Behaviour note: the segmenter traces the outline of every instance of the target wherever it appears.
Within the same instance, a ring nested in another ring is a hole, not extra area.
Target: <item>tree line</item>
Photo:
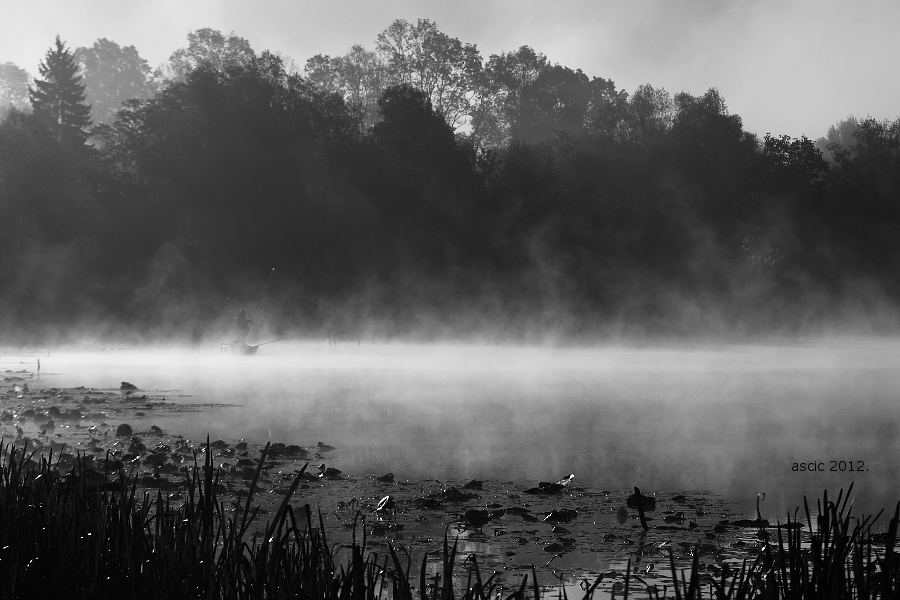
[[[344,57],[314,56],[302,70],[276,52],[255,52],[245,39],[207,28],[189,34],[187,44],[154,72],[138,53],[104,39],[72,53],[58,37],[33,80],[10,62],[0,67],[0,219],[2,331],[13,339],[69,336],[89,325],[105,336],[157,335],[200,340],[224,335],[233,312],[258,302],[268,274],[275,269],[261,313],[269,331],[429,337],[488,337],[501,340],[600,339],[616,336],[799,333],[831,328],[878,331],[896,327],[900,184],[900,121],[848,118],[818,140],[747,132],[715,88],[697,96],[643,85],[629,94],[610,81],[562,66],[527,46],[483,60],[477,48],[442,33],[432,21],[396,21],[378,37],[374,51],[355,45]]]

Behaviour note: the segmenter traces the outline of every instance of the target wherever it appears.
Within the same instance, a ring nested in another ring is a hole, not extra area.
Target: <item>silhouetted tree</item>
[[[227,36],[212,28],[203,28],[187,33],[188,46],[174,51],[166,64],[161,65],[154,73],[155,78],[161,82],[168,81],[183,81],[192,70],[204,65],[220,70],[230,67],[246,65],[256,56],[249,42],[232,32]]]
[[[90,176],[89,162],[63,148],[44,119],[14,110],[0,125],[0,219],[3,223],[3,234],[0,238],[0,278],[4,283],[0,296],[0,320],[5,333],[20,330],[39,336],[70,326],[92,314],[92,309],[110,296],[107,290],[101,291],[104,273],[94,258],[100,250],[101,232],[107,224],[93,197],[88,180]]]
[[[485,174],[491,169],[479,170],[480,162],[472,146],[466,141],[457,142],[452,130],[440,114],[435,112],[426,93],[407,85],[401,85],[386,89],[379,102],[382,118],[373,129],[373,136],[380,155],[390,192],[382,196],[380,206],[388,223],[397,228],[404,256],[419,264],[424,263],[437,272],[454,263],[462,265],[482,255],[489,242],[485,228],[490,227],[485,212]]]
[[[75,49],[74,56],[79,65],[85,87],[86,100],[91,104],[93,122],[110,124],[114,122],[116,113],[125,101],[133,99],[146,99],[156,92],[156,85],[151,79],[151,70],[146,60],[142,59],[134,46],[121,47],[116,43],[101,37],[90,48],[82,47]]]
[[[822,153],[823,157],[830,162],[834,162],[831,152],[828,147],[840,144],[847,149],[855,144],[855,133],[859,122],[857,118],[852,115],[847,118],[834,125],[829,127],[826,136],[816,139],[816,146]]]
[[[54,47],[49,50],[38,68],[41,78],[34,81],[35,88],[30,88],[30,97],[35,115],[46,122],[58,141],[68,148],[83,147],[88,135],[87,130],[91,123],[90,116],[90,106],[84,104],[85,99],[84,86],[74,57],[57,35]]]
[[[720,178],[737,174],[735,169],[740,169],[741,159],[747,156],[746,152],[755,150],[755,140],[745,135],[740,116],[729,114],[724,100],[716,88],[712,88],[702,96],[696,97],[684,92],[675,96],[676,111],[672,128],[672,138],[682,162],[692,177],[713,177]]]
[[[487,69],[493,78],[497,81],[507,90],[506,97],[506,103],[508,107],[516,107],[519,102],[519,92],[537,79],[544,70],[550,67],[547,57],[528,46],[522,46],[514,52],[505,52],[498,55],[492,55],[487,64]]]
[[[495,104],[497,113],[490,116],[497,122],[492,136],[499,143],[505,142],[509,135],[510,123],[514,121],[520,107],[522,90],[535,81],[540,74],[550,66],[547,57],[528,46],[522,46],[514,52],[505,52],[498,55],[491,55],[485,66],[485,70],[488,80],[493,84],[496,97]]]
[[[821,184],[822,176],[829,164],[822,158],[822,152],[818,149],[813,141],[804,136],[794,139],[786,135],[774,137],[767,133],[764,139],[763,154],[769,161],[771,172],[778,182],[804,189]]]
[[[30,109],[28,90],[31,77],[28,72],[11,62],[0,64],[0,122],[4,119],[11,109],[23,110]]]
[[[551,138],[558,132],[576,134],[590,129],[594,115],[602,110],[603,105],[611,102],[617,97],[613,82],[597,77],[590,79],[580,70],[574,70],[558,65],[543,69],[534,80],[518,90],[518,105],[511,116],[510,134],[517,139],[528,141],[541,141]]]
[[[672,125],[675,111],[675,104],[672,98],[664,88],[655,88],[649,84],[645,84],[638,87],[634,93],[627,101],[627,108],[624,112],[622,126],[618,133],[623,142],[637,145],[645,155],[661,147]]]
[[[399,18],[377,37],[377,48],[385,60],[392,84],[413,86],[423,91],[430,100],[435,111],[444,117],[451,129],[455,130],[465,123],[472,112],[471,103],[476,83],[482,68],[481,56],[475,45],[463,43],[438,30],[437,24],[426,19],[419,19],[415,25]]]
[[[452,130],[443,118],[433,108],[430,99],[426,93],[410,85],[397,85],[386,90],[379,101],[379,109],[383,120],[376,124],[373,130],[375,138],[378,143],[399,153],[407,160],[429,162],[437,164],[454,152],[456,145]]]
[[[172,82],[148,101],[131,103],[112,128],[101,136],[104,163],[122,195],[118,205],[129,205],[139,228],[150,237],[176,243],[196,264],[222,278],[262,263],[285,265],[285,270],[309,268],[313,255],[302,249],[335,231],[314,213],[329,210],[329,200],[339,193],[348,160],[332,158],[339,153],[350,154],[359,134],[359,115],[349,109],[339,97],[323,93],[299,75],[287,73],[280,58],[265,52],[258,59],[220,71],[206,64],[191,71],[184,82]]]
[[[346,55],[335,57],[317,54],[306,62],[305,72],[308,78],[323,90],[340,94],[348,104],[359,106],[364,111],[366,128],[373,126],[379,118],[377,103],[384,90],[391,86],[408,85],[423,91],[430,100],[434,110],[444,118],[454,131],[471,121],[480,104],[479,87],[482,83],[483,67],[481,57],[475,45],[463,43],[440,31],[435,23],[427,19],[420,19],[414,24],[399,18],[378,35],[374,52],[355,44]]]
[[[198,332],[226,309],[222,298],[257,296],[261,279],[276,266],[284,324],[327,323],[351,328],[375,321],[384,333],[411,333],[423,322],[448,333],[472,333],[493,322],[583,336],[613,329],[644,334],[712,331],[706,321],[737,327],[790,327],[800,318],[824,322],[835,316],[860,280],[892,302],[900,302],[900,286],[892,275],[900,264],[898,155],[900,122],[848,119],[829,131],[825,155],[806,137],[749,134],[715,88],[699,96],[642,85],[630,96],[607,80],[556,64],[527,46],[482,61],[475,47],[441,33],[433,22],[392,22],[372,51],[356,45],[341,57],[318,55],[307,61],[305,77],[272,52],[255,55],[246,40],[207,29],[190,33],[188,47],[175,52],[163,84],[155,95],[125,101],[113,122],[92,128],[93,152],[67,153],[56,132],[61,120],[15,110],[0,125],[0,319],[1,332],[13,314],[23,323],[66,322],[96,313],[138,329],[168,323],[172,330]],[[125,65],[136,88],[148,70],[133,50],[102,40],[84,51],[85,84],[96,70],[89,60]],[[803,300],[815,296],[821,309],[811,317]]]
[[[305,72],[308,80],[327,93],[338,93],[349,105],[358,107],[364,115],[362,127],[366,131],[372,127],[378,119],[378,111],[377,102],[383,91],[391,83],[386,63],[380,53],[369,51],[359,45],[354,45],[346,55],[337,58],[319,54],[306,61]]]
[[[832,187],[847,202],[861,210],[876,215],[881,215],[894,219],[900,218],[900,119],[879,121],[870,117],[857,123],[854,134],[855,143],[849,146],[842,143],[836,143],[828,146],[835,164],[831,181]]]

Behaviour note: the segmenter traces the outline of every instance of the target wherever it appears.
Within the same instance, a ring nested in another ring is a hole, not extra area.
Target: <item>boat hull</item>
[[[259,345],[255,345],[241,344],[237,342],[225,343],[221,343],[221,353],[230,352],[246,355],[253,355],[257,352]]]

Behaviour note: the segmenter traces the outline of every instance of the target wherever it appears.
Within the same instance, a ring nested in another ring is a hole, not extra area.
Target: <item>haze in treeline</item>
[[[301,68],[275,51],[256,51],[240,36],[201,28],[163,65],[152,69],[134,48],[101,38],[90,48],[69,49],[63,39],[50,40],[36,76],[11,63],[0,65],[0,305],[3,342],[63,341],[89,330],[106,340],[149,336],[196,341],[223,336],[239,308],[256,309],[267,333],[520,341],[575,340],[585,342],[619,337],[895,332],[899,325],[900,120],[848,117],[817,140],[747,132],[717,90],[672,93],[649,83],[626,92],[609,80],[557,63],[528,45],[484,58],[475,46],[442,33],[434,22],[396,20],[378,36],[372,48],[354,46],[341,56],[314,55]]]

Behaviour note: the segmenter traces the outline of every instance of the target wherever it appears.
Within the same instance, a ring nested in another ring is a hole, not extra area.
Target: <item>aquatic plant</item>
[[[495,573],[484,576],[475,555],[458,562],[456,546],[445,533],[440,564],[430,577],[426,552],[416,575],[410,555],[390,544],[383,558],[368,549],[365,528],[353,528],[352,544],[330,546],[321,515],[315,519],[308,504],[297,510],[290,504],[307,466],[300,469],[271,519],[262,524],[252,502],[270,446],[265,447],[246,494],[225,497],[209,451],[202,462],[184,470],[184,502],[176,506],[159,489],[153,494],[138,489],[138,478],[107,460],[102,474],[91,468],[86,457],[78,456],[69,472],[60,472],[59,463],[18,446],[0,443],[0,598],[40,598],[59,593],[76,598],[92,598],[110,594],[123,598],[261,599],[265,598],[445,600],[503,598],[539,600],[542,592],[534,570],[510,589]],[[738,570],[722,569],[717,580],[702,573],[697,552],[687,577],[676,568],[674,555],[669,555],[673,587],[668,590],[676,600],[706,598],[895,598],[900,587],[900,567],[894,549],[900,515],[900,502],[885,534],[876,534],[870,529],[878,516],[851,523],[849,492],[831,503],[826,493],[814,521],[804,500],[809,537],[804,541],[796,517],[777,528],[777,543],[767,542],[753,561],[745,560]],[[626,599],[643,581],[628,566],[621,592]],[[585,599],[593,596],[603,580],[602,575],[583,589]],[[662,598],[657,588],[644,588],[650,598]]]
[[[62,474],[51,460],[10,444],[2,447],[4,459],[0,468],[0,598],[35,598],[64,592],[68,597],[91,598],[113,593],[117,598],[180,598],[253,599],[262,598],[371,599],[385,597],[413,599],[409,560],[405,568],[393,545],[381,565],[375,552],[367,552],[365,531],[347,547],[330,548],[321,515],[316,526],[309,504],[298,512],[289,503],[305,473],[306,465],[298,472],[273,517],[262,528],[250,529],[258,520],[259,508],[251,508],[262,468],[270,448],[266,445],[245,498],[233,503],[219,498],[219,470],[213,468],[210,452],[205,453],[204,464],[184,469],[185,501],[177,509],[158,489],[155,495],[138,490],[138,479],[120,468],[116,473],[95,473],[80,455],[69,473]],[[453,588],[456,549],[445,539],[442,569],[431,586],[426,579],[426,555],[423,560],[418,598],[436,600],[456,597]],[[484,581],[473,558],[465,598],[486,598],[498,589],[493,575]],[[341,550],[349,550],[349,559],[342,563],[335,559]]]
[[[706,597],[720,599],[800,599],[825,598],[870,600],[897,598],[900,591],[900,567],[894,549],[900,517],[900,501],[885,533],[872,533],[872,527],[883,511],[872,517],[854,518],[848,502],[852,489],[852,483],[846,494],[841,490],[835,502],[829,501],[827,489],[818,505],[815,520],[804,496],[804,508],[809,536],[804,542],[802,523],[788,513],[786,522],[776,524],[777,543],[771,543],[768,523],[758,516],[756,522],[759,526],[758,537],[765,542],[761,550],[752,561],[745,559],[736,573],[726,566],[720,571],[718,579],[703,575],[699,559],[701,553],[695,552],[688,579],[676,568],[673,556],[670,552],[670,567],[674,584],[673,593],[676,600],[694,600]],[[659,598],[658,594],[649,593],[650,598]],[[877,549],[884,542],[883,552]]]

